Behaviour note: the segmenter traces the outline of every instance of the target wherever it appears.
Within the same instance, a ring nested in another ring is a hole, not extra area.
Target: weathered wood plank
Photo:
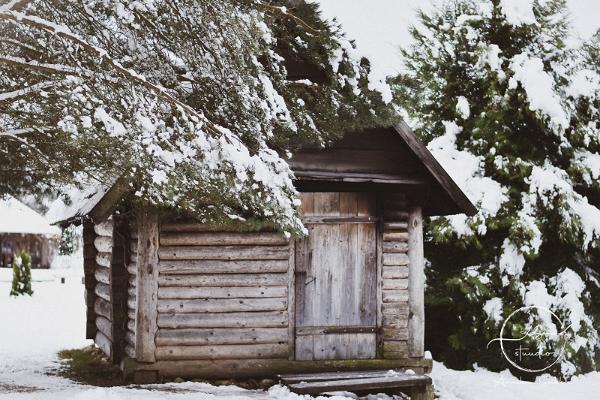
[[[102,332],[98,331],[96,334],[94,342],[103,352],[108,358],[112,358],[112,343],[109,338],[105,336]]]
[[[161,274],[206,274],[215,273],[219,274],[238,273],[282,273],[287,272],[288,264],[288,260],[194,260],[172,260],[168,261],[159,261],[159,270]]]
[[[220,379],[224,376],[232,378],[245,378],[272,377],[284,373],[297,373],[301,371],[327,372],[331,371],[372,370],[407,368],[412,369],[418,373],[422,372],[424,368],[431,368],[431,360],[416,359],[379,359],[351,360],[308,360],[268,359],[255,359],[205,360],[201,362],[194,360],[161,361],[154,363],[138,364],[137,368],[141,370],[160,370],[163,377],[174,378],[184,376],[200,376],[207,379]]]
[[[287,343],[287,328],[222,328],[200,329],[159,329],[156,341],[157,346],[183,346],[206,345],[229,344],[248,344],[271,343]]]
[[[423,242],[422,208],[416,207],[410,211],[408,232],[409,234],[409,249],[408,254],[409,260],[409,272],[410,278],[408,291],[409,293],[409,306],[410,310],[409,329],[410,336],[409,341],[409,355],[412,357],[423,357],[424,351],[424,297],[425,283]]]
[[[98,297],[95,301],[94,306],[95,313],[102,316],[110,320],[112,320],[112,308],[110,302]]]
[[[137,258],[138,272],[136,276],[136,304],[135,308],[136,332],[135,338],[136,348],[136,359],[141,362],[155,362],[155,336],[158,329],[157,323],[158,281],[158,270],[159,228],[157,212],[147,208],[140,211],[137,216],[138,234],[138,249]]]
[[[287,288],[284,286],[265,286],[261,287],[159,287],[158,294],[159,299],[217,299],[240,298],[284,298],[287,294]]]
[[[160,242],[161,246],[212,246],[216,245],[220,246],[233,245],[252,245],[259,246],[263,245],[278,246],[284,246],[290,242],[279,233],[263,232],[240,233],[234,232],[186,233],[176,232],[174,233],[161,233],[160,238]]]
[[[230,299],[210,299],[188,300],[158,300],[158,307],[159,313],[224,313],[250,311],[276,311],[287,310],[287,298],[248,298],[238,299],[232,298]]]
[[[409,258],[406,254],[398,253],[384,253],[383,256],[383,265],[386,266],[405,266],[409,264]]]
[[[431,378],[425,375],[409,374],[399,374],[395,376],[357,379],[338,380],[315,382],[304,382],[288,385],[293,392],[300,394],[318,395],[319,393],[338,391],[348,391],[352,392],[359,391],[379,391],[385,389],[393,389],[402,387],[423,386],[431,384]]]
[[[288,256],[288,250],[287,246],[161,246],[158,251],[160,260],[257,260],[287,260]]]
[[[112,341],[112,322],[106,318],[102,316],[97,316],[96,321],[96,326],[100,332],[102,332],[106,337]]]
[[[338,380],[351,379],[376,378],[377,377],[387,377],[403,373],[404,371],[400,369],[395,370],[391,370],[360,371],[330,372],[309,373],[291,374],[284,374],[278,376],[282,383],[286,384],[290,384],[304,382],[314,382]]]
[[[156,358],[159,360],[192,360],[215,359],[228,359],[235,358],[239,359],[268,358],[288,358],[288,348],[287,344],[247,344],[243,345],[221,345],[199,346],[159,346],[156,350]]]
[[[209,286],[218,287],[230,287],[243,286],[247,287],[268,286],[282,286],[287,284],[287,274],[281,274],[215,274],[193,275],[167,275],[159,276],[158,280],[159,286],[164,287],[170,286],[193,287]]]
[[[102,298],[107,301],[111,301],[110,286],[104,283],[102,283],[98,282],[95,286],[95,290],[94,291],[96,295]]]
[[[287,312],[279,311],[273,311],[269,312],[248,312],[234,313],[212,314],[208,313],[196,314],[158,314],[158,327],[163,328],[213,328],[260,327],[264,328],[277,327],[286,327],[288,322],[288,317]]]

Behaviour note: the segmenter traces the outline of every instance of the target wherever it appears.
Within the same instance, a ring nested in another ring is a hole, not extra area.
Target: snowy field
[[[84,340],[85,312],[83,294],[82,274],[78,269],[33,270],[33,297],[10,298],[8,294],[10,290],[11,269],[0,269],[0,372],[0,399],[49,400],[59,399],[78,400],[171,400],[222,399],[241,400],[250,399],[289,400],[310,399],[310,396],[300,396],[290,393],[286,388],[276,386],[267,391],[251,391],[231,386],[219,387],[198,383],[177,383],[136,387],[100,388],[78,384],[70,380],[45,374],[59,365],[56,354],[59,350],[87,346],[91,341]],[[551,380],[529,383],[520,382],[508,373],[493,373],[483,370],[475,372],[449,370],[439,363],[435,363],[433,373],[436,390],[441,400],[493,400],[517,399],[548,400],[552,399],[587,400],[596,398],[600,390],[600,372],[573,379],[572,383],[557,383]],[[384,399],[388,396],[373,396],[368,400]],[[60,283],[61,276],[65,278],[65,284]],[[337,400],[348,397],[336,396]]]

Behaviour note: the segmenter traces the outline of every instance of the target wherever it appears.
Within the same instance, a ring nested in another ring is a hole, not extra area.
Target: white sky
[[[408,33],[408,27],[415,21],[416,15],[415,11],[419,8],[431,9],[433,0],[311,0],[320,2],[325,18],[336,17],[342,24],[350,39],[355,39],[360,52],[371,60],[377,70],[377,75],[394,75],[399,72],[400,58],[398,50],[399,46],[410,44],[410,37]],[[576,34],[581,38],[588,39],[600,26],[600,0],[567,0]]]

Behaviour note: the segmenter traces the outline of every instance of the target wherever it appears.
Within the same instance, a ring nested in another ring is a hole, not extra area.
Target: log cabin
[[[301,202],[299,212],[310,234],[303,238],[289,240],[271,228],[227,227],[201,224],[181,216],[144,207],[128,212],[115,212],[129,187],[117,184],[84,200],[68,215],[63,216],[59,223],[83,222],[84,261],[87,313],[87,335],[111,360],[139,382],[178,377],[225,378],[270,377],[283,373],[380,370],[408,368],[421,373],[430,371],[431,363],[424,354],[424,288],[423,217],[477,212],[474,206],[405,123],[395,127],[349,133],[329,148],[302,148],[290,161]]]
[[[51,225],[43,216],[14,197],[9,196],[4,199],[0,199],[0,267],[11,267],[16,253],[23,251],[27,252],[31,257],[31,268],[50,268],[55,253],[58,247],[61,232],[59,228]]]

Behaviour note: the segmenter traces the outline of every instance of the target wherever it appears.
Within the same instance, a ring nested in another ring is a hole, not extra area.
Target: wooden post
[[[84,279],[85,285],[86,311],[86,339],[94,339],[97,331],[95,320],[96,320],[96,314],[94,310],[95,299],[96,297],[95,293],[96,281],[94,274],[96,266],[96,259],[97,251],[94,245],[94,240],[96,236],[93,223],[90,221],[85,221],[83,227]]]
[[[152,209],[145,208],[137,214],[138,237],[137,256],[138,272],[136,278],[136,322],[135,326],[136,358],[138,362],[155,362],[155,337],[157,332],[158,302],[158,257],[159,237],[158,214]]]
[[[421,207],[414,207],[409,211],[408,226],[408,246],[409,268],[409,319],[408,323],[409,333],[409,341],[408,345],[410,357],[423,357],[424,353],[424,289],[425,285],[424,262],[423,239],[422,212]]]

